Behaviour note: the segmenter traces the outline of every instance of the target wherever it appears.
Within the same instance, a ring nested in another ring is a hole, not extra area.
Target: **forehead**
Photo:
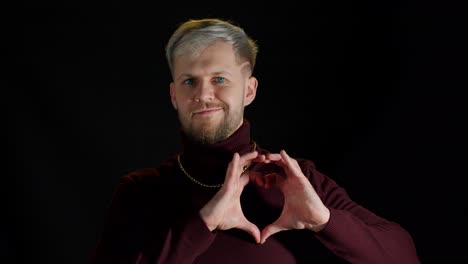
[[[240,66],[240,63],[236,56],[235,51],[233,45],[222,41],[218,41],[213,43],[204,49],[197,52],[192,52],[188,51],[175,57],[173,65],[175,74],[177,73],[191,71],[199,69],[218,68],[216,69],[211,69],[219,71],[222,70],[233,69]]]

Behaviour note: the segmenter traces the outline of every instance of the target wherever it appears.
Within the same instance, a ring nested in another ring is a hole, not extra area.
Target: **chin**
[[[215,129],[205,129],[196,131],[192,131],[192,137],[197,141],[204,144],[213,144],[220,141],[225,139],[226,138],[223,132],[218,130],[220,129],[219,128]]]
[[[199,143],[202,144],[213,144],[223,140],[227,138],[229,134],[226,130],[226,127],[219,125],[214,126],[210,125],[211,126],[199,126],[195,127],[191,126],[189,129],[185,129],[185,131],[186,135],[194,141]]]
[[[227,120],[222,119],[224,118],[218,119],[196,120],[188,120],[183,127],[185,132],[192,140],[201,144],[213,144],[219,142],[228,138],[237,128],[236,124],[242,121],[242,119],[237,122],[233,121],[237,119],[232,117]]]

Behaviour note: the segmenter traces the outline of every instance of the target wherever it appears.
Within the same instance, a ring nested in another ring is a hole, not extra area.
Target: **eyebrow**
[[[216,71],[211,73],[212,76],[217,75],[228,75],[232,76],[232,74],[228,71]],[[191,78],[195,77],[191,74],[187,73],[183,73],[179,75],[176,79],[177,80],[181,79],[185,77]]]
[[[182,79],[184,77],[190,77],[190,78],[193,76],[187,73],[184,73],[180,75],[175,79],[177,80]]]
[[[226,71],[216,71],[218,72],[213,72],[212,75],[232,75],[230,72]]]

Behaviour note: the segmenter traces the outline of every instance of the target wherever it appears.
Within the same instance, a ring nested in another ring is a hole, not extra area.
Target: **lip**
[[[193,115],[205,115],[209,114],[222,110],[222,108],[212,108],[210,109],[206,109],[198,110],[193,112]]]

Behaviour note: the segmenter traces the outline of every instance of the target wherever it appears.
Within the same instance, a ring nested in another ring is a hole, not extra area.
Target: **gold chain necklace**
[[[181,163],[180,154],[178,154],[177,157],[178,163],[181,170],[190,180],[199,185],[205,187],[211,188],[215,188],[222,187],[223,185],[222,183],[220,184],[209,185],[201,182],[197,180],[188,174]],[[248,165],[243,167],[243,169],[242,173],[246,171],[250,166],[250,164]],[[256,142],[254,141],[251,142],[254,144],[253,151],[257,150],[256,149]]]

